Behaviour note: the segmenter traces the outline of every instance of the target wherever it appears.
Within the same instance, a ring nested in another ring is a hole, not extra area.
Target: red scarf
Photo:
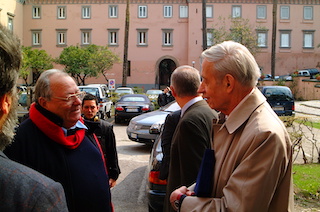
[[[80,129],[76,131],[74,135],[65,136],[65,134],[62,128],[48,119],[40,112],[39,112],[35,106],[34,102],[30,107],[29,114],[30,118],[37,127],[46,135],[51,139],[56,142],[70,149],[74,149],[78,147],[81,143],[84,138],[85,134],[85,129]],[[83,121],[81,117],[80,116],[80,120],[83,124]]]

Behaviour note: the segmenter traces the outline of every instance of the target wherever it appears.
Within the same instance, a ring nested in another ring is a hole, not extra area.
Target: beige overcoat
[[[292,161],[292,145],[285,127],[282,122],[274,112],[267,102],[265,98],[257,88],[243,102],[238,105],[223,124],[213,124],[213,148],[216,154],[216,163],[214,171],[214,184],[211,198],[186,197],[183,201],[181,207],[181,212],[202,211],[219,211],[250,212],[256,211],[261,212],[267,211],[276,212],[293,211]]]

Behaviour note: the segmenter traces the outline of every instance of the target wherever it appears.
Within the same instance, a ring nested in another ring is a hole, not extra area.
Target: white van
[[[89,93],[96,96],[98,100],[99,112],[100,118],[103,119],[106,117],[110,118],[111,116],[112,101],[109,98],[109,97],[107,93],[107,86],[103,84],[91,84],[83,86],[78,86],[80,90],[80,91],[84,91],[87,93]]]

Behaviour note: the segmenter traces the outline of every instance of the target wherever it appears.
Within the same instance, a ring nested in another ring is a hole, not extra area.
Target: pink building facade
[[[202,0],[130,0],[130,21],[128,55],[130,63],[130,70],[126,85],[142,87],[146,89],[163,87],[170,84],[169,78],[173,70],[178,66],[187,64],[193,66],[201,71],[201,60],[200,55],[203,49],[202,34]],[[72,45],[84,45],[93,44],[107,46],[122,59],[123,57],[124,45],[126,0],[26,0],[23,4],[22,37],[23,45],[46,50],[52,57],[58,57],[64,47]],[[276,52],[276,75],[283,75],[293,73],[296,69],[315,68],[320,64],[320,50],[317,46],[320,42],[320,0],[278,0],[277,11]],[[206,6],[207,20],[207,29],[214,29],[220,17],[241,17],[250,20],[250,23],[258,37],[259,51],[256,55],[256,59],[264,74],[271,74],[272,14],[273,0],[207,0]],[[121,85],[122,79],[122,63],[114,65],[112,69],[108,71],[108,79],[115,79],[117,86]],[[107,83],[103,77],[89,78],[85,83]],[[213,43],[215,39],[207,41],[209,45]],[[207,37],[212,37],[209,31]]]

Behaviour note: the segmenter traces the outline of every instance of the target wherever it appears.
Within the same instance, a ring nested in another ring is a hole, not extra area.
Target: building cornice
[[[25,4],[39,5],[50,4],[126,4],[127,0],[25,0]],[[130,0],[130,4],[173,4],[198,3],[202,3],[202,0]],[[222,4],[220,3],[235,4],[273,4],[273,0],[208,0],[205,2],[210,3],[217,3]],[[277,0],[279,5],[280,4],[288,4],[309,5],[320,5],[320,1],[318,0]]]

